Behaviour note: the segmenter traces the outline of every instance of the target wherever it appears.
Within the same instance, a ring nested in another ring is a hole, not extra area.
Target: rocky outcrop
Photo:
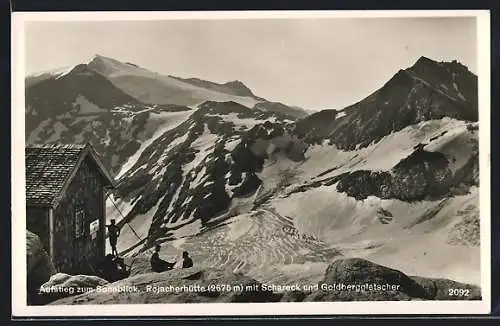
[[[176,269],[160,273],[151,272],[144,256],[134,261],[130,277],[111,284],[106,284],[95,291],[90,291],[69,297],[62,298],[50,304],[55,305],[81,304],[152,303],[188,303],[211,302],[298,302],[325,301],[376,301],[441,300],[481,300],[481,292],[479,287],[446,279],[437,279],[409,276],[400,271],[357,258],[340,259],[331,263],[326,270],[323,278],[317,285],[317,289],[294,289],[290,291],[280,291],[271,288],[281,287],[277,284],[264,286],[261,282],[247,276],[217,269],[195,267],[187,269]]]
[[[454,194],[467,192],[470,186],[477,185],[477,157],[473,156],[465,166],[453,174],[449,166],[448,159],[442,153],[426,151],[418,147],[412,154],[402,160],[388,172],[361,170],[342,174],[337,185],[337,190],[359,200],[365,199],[369,196],[375,196],[385,199],[395,198],[405,201],[415,201],[429,199],[437,199]]]
[[[149,273],[136,275],[120,281],[110,284],[99,291],[91,292],[55,301],[51,305],[84,304],[99,304],[132,303],[138,304],[153,303],[191,303],[214,302],[278,302],[281,296],[269,291],[249,290],[260,288],[260,282],[240,274],[233,274],[222,270],[189,268],[191,269],[176,269],[160,273]]]
[[[99,287],[106,285],[109,282],[97,276],[85,275],[70,275],[63,273],[57,273],[51,277],[48,281],[41,285],[39,292],[40,300],[47,302],[51,302],[59,299],[93,291]]]
[[[346,173],[340,176],[337,186],[337,190],[340,192],[344,192],[349,196],[356,198],[358,200],[364,199],[372,195],[377,195],[382,198],[389,198],[392,196],[391,185],[391,175],[386,172],[378,172],[363,170],[359,170],[351,173]]]
[[[328,266],[323,279],[318,285],[319,290],[312,293],[303,300],[306,301],[374,301],[405,300],[481,300],[481,289],[474,285],[465,284],[446,279],[437,279],[409,276],[400,271],[393,269],[359,258],[339,259]],[[450,293],[450,289],[461,289],[456,293]]]
[[[45,250],[41,241],[37,235],[29,231],[26,231],[26,236],[27,250],[26,254],[27,264],[27,283],[28,303],[34,304],[38,303],[36,298],[39,287],[44,283],[49,280],[52,275],[56,273],[54,266]]]

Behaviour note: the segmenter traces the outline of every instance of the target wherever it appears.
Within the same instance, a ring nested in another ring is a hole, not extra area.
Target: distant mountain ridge
[[[196,78],[184,78],[168,75],[168,77],[174,78],[184,82],[186,82],[196,86],[202,87],[215,90],[221,92],[239,96],[247,96],[257,98],[263,100],[265,99],[256,97],[251,90],[240,81],[236,80],[224,83],[217,83]]]
[[[68,75],[76,74],[80,69],[85,69],[90,73],[98,74],[104,77],[117,88],[137,101],[146,104],[154,104],[158,105],[171,104],[183,106],[196,106],[208,100],[223,101],[232,101],[242,104],[251,108],[260,103],[266,103],[266,100],[253,94],[251,90],[240,81],[232,81],[221,84],[196,78],[182,78],[169,75],[162,75],[148,70],[131,63],[124,63],[114,59],[97,54],[84,62],[75,66],[44,73],[36,74],[26,77],[26,88],[44,81],[63,78]],[[302,117],[308,114],[303,108],[294,107],[289,114],[296,117]]]
[[[194,78],[184,80],[174,77],[162,76],[131,63],[125,63],[98,54],[75,66],[30,75],[25,79],[26,139],[28,143],[62,142],[67,143],[90,141],[100,153],[107,153],[104,159],[113,173],[118,174],[128,158],[138,151],[142,144],[159,132],[154,128],[172,127],[172,123],[185,114],[186,119],[197,106],[207,101],[231,102],[253,108],[258,112],[269,111],[292,120],[306,116],[307,112],[300,108],[287,106],[280,103],[269,102],[256,96],[240,81],[219,84]]]

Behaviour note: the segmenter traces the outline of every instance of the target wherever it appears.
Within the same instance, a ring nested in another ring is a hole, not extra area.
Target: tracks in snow
[[[287,265],[294,264],[323,263],[331,263],[333,257],[338,256],[339,252],[321,241],[290,232],[290,230],[295,230],[292,219],[275,214],[269,207],[246,215],[235,217],[231,223],[208,232],[190,238],[182,245],[183,249],[190,252],[196,264],[200,264],[204,266],[227,269],[233,272],[239,272],[259,279],[266,280],[278,277],[283,278],[283,272],[279,270]],[[294,282],[293,278],[287,281]]]

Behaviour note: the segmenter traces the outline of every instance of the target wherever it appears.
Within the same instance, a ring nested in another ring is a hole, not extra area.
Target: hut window
[[[80,209],[75,212],[75,237],[78,238],[83,237],[85,234],[85,215],[83,210]]]

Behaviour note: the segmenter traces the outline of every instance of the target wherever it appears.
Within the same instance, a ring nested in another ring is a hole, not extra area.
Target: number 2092
[[[448,295],[451,296],[461,297],[465,297],[470,295],[470,289],[454,288],[450,288],[452,289],[448,289]]]

